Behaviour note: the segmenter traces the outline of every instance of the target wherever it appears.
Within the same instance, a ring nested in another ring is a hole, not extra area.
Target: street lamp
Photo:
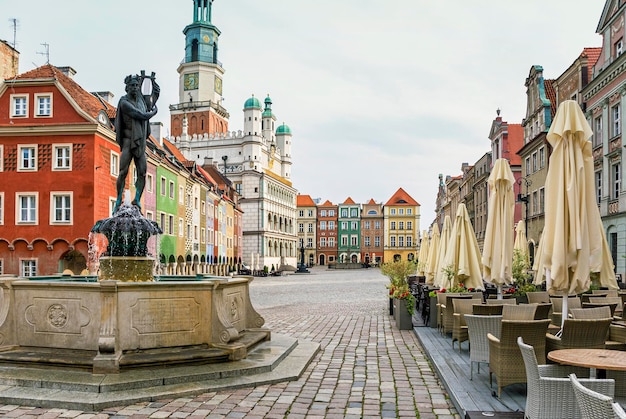
[[[517,202],[522,202],[525,206],[525,213],[524,217],[525,225],[525,234],[528,239],[528,218],[529,202],[529,198],[528,187],[532,184],[531,180],[525,177],[520,177],[516,182],[518,185],[518,189]],[[525,186],[525,194],[522,194],[522,181]]]

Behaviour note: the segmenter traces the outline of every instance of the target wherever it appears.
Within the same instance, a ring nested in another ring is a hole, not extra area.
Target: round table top
[[[575,349],[567,349],[555,350],[548,353],[548,359],[562,364],[608,370],[615,370],[626,371],[626,351],[611,350],[603,349],[595,349],[577,348]]]

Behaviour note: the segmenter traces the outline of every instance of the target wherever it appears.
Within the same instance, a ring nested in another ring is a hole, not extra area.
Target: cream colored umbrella
[[[513,216],[515,203],[513,189],[515,178],[506,159],[497,159],[491,171],[488,181],[489,194],[488,203],[488,213],[482,259],[484,280],[498,286],[498,295],[501,299],[501,286],[512,282],[513,239]]]
[[[613,289],[618,288],[607,244],[595,196],[592,146],[589,140],[592,132],[578,103],[569,99],[560,104],[547,136],[547,140],[553,149],[549,162],[545,190],[545,225],[543,233],[541,261],[546,269],[546,285],[549,293],[577,294],[588,290],[590,285],[590,273],[598,273],[599,285]],[[565,297],[564,301],[563,314],[568,312]]]
[[[435,274],[434,285],[443,288],[444,286],[445,278],[445,274],[443,273],[444,261],[445,256],[448,246],[450,240],[450,236],[452,228],[452,224],[450,216],[446,215],[443,223],[441,233],[440,242],[437,253],[436,265]]]
[[[516,233],[514,242],[513,249],[519,251],[524,257],[528,267],[530,262],[526,232],[526,229],[524,220],[520,220],[517,224],[515,229],[515,233]]]
[[[419,253],[418,255],[417,274],[419,276],[425,276],[427,261],[429,250],[429,241],[428,232],[425,230],[423,230]]]
[[[449,242],[443,262],[443,267],[452,267],[455,272],[453,279],[444,281],[444,287],[449,288],[462,282],[466,288],[483,289],[481,258],[479,249],[474,230],[471,224],[465,204],[460,203],[458,207],[454,223],[452,228]]]
[[[425,282],[428,284],[433,284],[435,278],[437,259],[437,254],[440,243],[440,234],[438,224],[434,223],[431,237],[429,245],[429,251],[427,259],[426,274],[426,278]]]

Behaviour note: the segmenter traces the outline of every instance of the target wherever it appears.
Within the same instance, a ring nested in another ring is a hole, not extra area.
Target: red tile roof
[[[345,204],[355,204],[355,202],[351,199],[353,198],[349,197],[342,203]]]
[[[590,80],[593,73],[593,67],[597,62],[600,56],[602,51],[602,47],[588,47],[583,49],[583,52],[581,53],[581,57],[587,57],[588,60],[587,63],[589,79]]]
[[[163,141],[164,146],[168,149],[173,156],[181,162],[183,163],[187,161],[187,160],[177,147],[171,142],[164,138]]]
[[[416,201],[405,191],[400,187],[389,200],[385,205],[386,206],[419,206],[420,204]]]
[[[508,139],[507,137],[509,151],[508,156],[511,165],[517,166],[521,165],[521,156],[516,153],[523,147],[524,143],[524,130],[521,124],[508,124]]]
[[[329,200],[327,200],[322,204],[319,206],[335,206],[335,204],[334,204]]]
[[[375,200],[372,198],[366,203],[369,205],[376,204]]]
[[[296,204],[297,202],[297,206],[316,206],[315,202],[313,200],[310,195],[302,195],[298,194]]]
[[[77,104],[82,109],[95,119],[101,110],[105,110],[110,119],[115,118],[115,107],[103,100],[102,101],[90,93],[85,90],[77,83],[53,65],[48,64],[34,69],[18,75],[10,80],[54,79],[63,87]]]

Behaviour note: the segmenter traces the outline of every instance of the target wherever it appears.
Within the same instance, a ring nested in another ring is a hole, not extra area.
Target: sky
[[[262,101],[269,93],[278,124],[285,123],[292,129],[292,182],[299,193],[341,204],[349,197],[362,204],[372,199],[384,205],[400,186],[421,205],[420,230],[428,229],[434,217],[439,174],[458,176],[464,161],[471,165],[490,150],[489,132],[498,108],[506,122],[520,124],[525,116],[526,100],[525,80],[533,64],[543,66],[545,79],[556,79],[571,65],[585,47],[601,47],[603,37],[595,32],[606,1],[538,0],[512,1],[468,0],[214,0],[211,22],[220,30],[218,59],[224,67],[223,104],[230,113],[229,131],[243,130],[243,103],[253,94]],[[193,0],[108,1],[77,0],[0,0],[0,38],[16,45],[20,55],[20,73],[48,63],[76,69],[75,80],[87,91],[112,91],[114,105],[124,93],[124,76],[154,70],[161,89],[158,114],[152,119],[169,127],[168,105],[179,102],[177,67],[184,57],[185,38],[182,29],[193,21]],[[16,33],[12,19],[17,19]]]

